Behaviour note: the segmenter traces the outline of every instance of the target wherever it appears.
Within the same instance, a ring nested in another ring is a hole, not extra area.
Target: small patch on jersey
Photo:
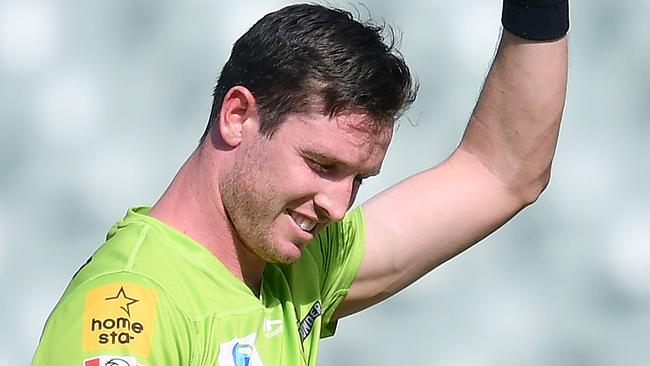
[[[269,314],[266,314],[263,323],[263,330],[266,337],[269,338],[274,337],[282,333],[284,328],[282,319],[272,319]]]
[[[149,354],[153,337],[158,293],[154,290],[137,284],[125,283],[115,283],[89,290],[86,296],[86,301],[84,309],[82,334],[84,351],[90,351],[100,349],[115,349],[123,348],[131,350],[136,353],[145,356]],[[117,364],[112,366],[123,366]]]
[[[83,366],[144,366],[137,363],[136,358],[132,356],[124,356],[106,355],[103,355],[84,360]]]
[[[320,301],[316,301],[312,306],[309,311],[307,315],[301,320],[298,326],[299,333],[301,338],[302,343],[308,337],[312,330],[314,324],[317,318],[321,316],[322,312],[322,306]]]
[[[258,333],[254,332],[242,338],[235,338],[229,341],[220,344],[218,362],[220,366],[264,366],[255,347],[255,341]]]

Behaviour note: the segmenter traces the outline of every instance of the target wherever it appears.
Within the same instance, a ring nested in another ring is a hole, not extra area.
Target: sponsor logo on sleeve
[[[322,306],[320,301],[316,301],[312,306],[309,311],[305,318],[301,320],[298,326],[299,333],[301,338],[301,343],[308,337],[312,330],[314,324],[316,320],[322,313]]]
[[[131,356],[120,356],[106,355],[103,355],[84,360],[83,366],[144,366],[137,363],[135,357]]]
[[[227,342],[221,343],[219,353],[218,360],[219,366],[264,366],[254,345],[258,333],[252,333],[245,337],[241,338],[235,338]]]
[[[107,348],[127,348],[141,355],[148,356],[150,350],[155,319],[157,296],[157,291],[135,284],[120,283],[111,284],[88,291],[84,311],[83,336],[83,351],[89,351]],[[106,366],[124,366],[119,364]]]

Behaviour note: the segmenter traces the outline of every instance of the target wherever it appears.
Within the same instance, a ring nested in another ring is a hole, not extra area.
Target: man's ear
[[[255,99],[251,92],[246,88],[242,86],[234,86],[225,95],[220,112],[219,129],[222,138],[225,143],[232,147],[238,146],[241,142],[244,129],[244,123],[258,123],[258,114]]]

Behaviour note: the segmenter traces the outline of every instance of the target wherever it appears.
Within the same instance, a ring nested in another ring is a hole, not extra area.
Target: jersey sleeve
[[[33,365],[82,365],[86,366],[113,365],[158,365],[165,366],[190,364],[192,353],[192,324],[175,303],[160,287],[146,277],[128,272],[119,272],[103,275],[75,286],[74,281],[64,294],[47,321],[33,360]]]
[[[352,283],[358,272],[364,252],[365,242],[365,232],[361,208],[357,207],[349,212],[342,221],[333,223],[319,233],[310,249],[320,273],[321,282],[322,314],[322,320],[321,337],[333,336],[336,328],[336,321],[332,321],[333,314],[348,292]]]

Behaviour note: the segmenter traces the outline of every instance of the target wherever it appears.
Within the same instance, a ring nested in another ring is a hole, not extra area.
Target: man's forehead
[[[378,120],[366,113],[358,112],[345,112],[332,116],[313,113],[307,113],[295,114],[287,120],[294,120],[314,128],[314,132],[327,133],[334,135],[348,135],[355,140],[367,140],[366,143],[382,144],[390,142],[394,125],[393,121],[384,121]]]

